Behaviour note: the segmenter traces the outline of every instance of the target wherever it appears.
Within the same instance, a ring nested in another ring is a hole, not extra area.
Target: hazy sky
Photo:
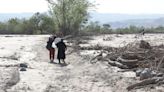
[[[32,12],[44,12],[48,10],[48,6],[46,0],[0,0],[0,13],[17,13]]]
[[[99,5],[97,7],[97,12],[106,13],[120,13],[137,14],[155,14],[153,13],[160,14],[164,14],[164,0],[95,0]],[[14,13],[31,12],[44,12],[48,10],[48,6],[46,1],[44,0],[0,0],[0,13]]]
[[[144,14],[142,13],[146,14],[144,13],[148,14],[146,13],[150,14],[154,13],[159,14],[164,14],[164,0],[96,0],[100,5],[98,7],[98,11],[100,12],[107,13],[105,12],[114,13],[122,13],[137,14]]]

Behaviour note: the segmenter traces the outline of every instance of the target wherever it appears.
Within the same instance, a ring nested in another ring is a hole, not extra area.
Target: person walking
[[[61,58],[64,63],[65,64],[66,64],[65,59],[66,57],[65,52],[67,49],[67,47],[63,40],[62,38],[61,41],[56,44],[56,45],[58,49],[57,60],[58,58],[59,64],[61,63],[60,60],[61,60]]]
[[[55,35],[51,36],[50,36],[47,42],[46,48],[48,49],[49,53],[50,64],[51,63],[53,63],[55,56],[55,48],[52,47],[52,43],[53,43],[56,37]]]

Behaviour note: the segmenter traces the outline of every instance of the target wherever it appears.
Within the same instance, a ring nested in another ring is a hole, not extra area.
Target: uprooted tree
[[[57,30],[61,32],[65,35],[70,34],[77,34],[79,31],[82,25],[86,23],[87,22],[89,13],[88,12],[89,6],[90,8],[92,4],[87,0],[54,0],[56,1],[51,0],[47,0],[49,4],[50,8],[50,14],[52,15],[56,28],[55,26],[56,30]]]

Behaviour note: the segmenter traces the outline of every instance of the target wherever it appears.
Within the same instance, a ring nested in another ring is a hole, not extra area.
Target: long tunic
[[[66,56],[65,55],[66,46],[64,42],[62,41],[56,44],[56,45],[58,49],[58,52],[57,59],[65,59]]]

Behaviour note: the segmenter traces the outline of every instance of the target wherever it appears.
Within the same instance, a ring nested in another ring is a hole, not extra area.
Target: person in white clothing
[[[54,43],[56,44],[62,41],[60,40],[63,38],[58,37],[56,39],[55,37]]]

